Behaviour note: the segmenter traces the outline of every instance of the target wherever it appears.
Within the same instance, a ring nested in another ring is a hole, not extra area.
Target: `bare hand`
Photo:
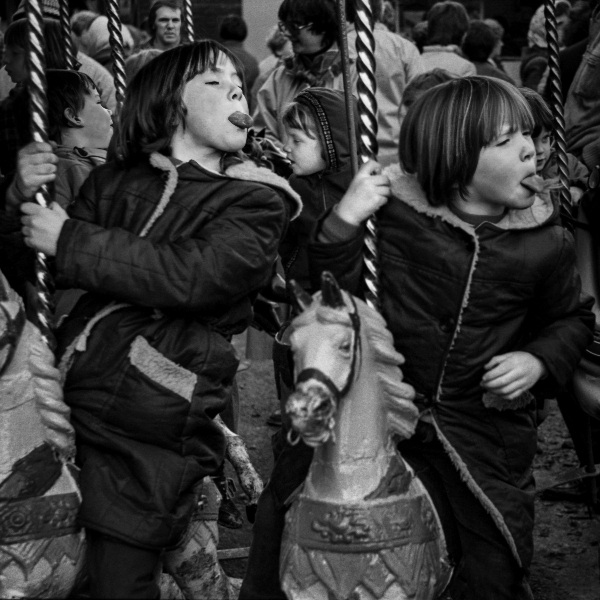
[[[376,161],[369,161],[363,164],[352,181],[346,193],[336,208],[337,215],[348,223],[357,226],[364,222],[386,203],[390,194],[390,183],[387,176],[381,174],[381,167]]]
[[[42,185],[49,183],[55,179],[56,175],[56,164],[59,158],[54,154],[52,145],[40,142],[33,142],[22,148],[18,153],[16,183],[18,191],[27,199],[33,198],[35,194]]]
[[[57,251],[57,242],[64,223],[68,219],[68,215],[57,203],[53,203],[50,208],[45,208],[35,203],[28,202],[21,205],[21,210],[24,215],[21,219],[23,225],[22,230],[27,245],[48,256],[55,256]]]
[[[541,378],[546,374],[546,367],[542,361],[528,352],[517,351],[495,356],[485,365],[486,373],[482,379],[481,386],[491,392],[508,400],[514,399],[529,389]]]

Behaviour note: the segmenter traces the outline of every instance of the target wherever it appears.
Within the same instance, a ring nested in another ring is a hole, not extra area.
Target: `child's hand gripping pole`
[[[234,433],[227,427],[219,416],[214,419],[224,433],[227,443],[226,456],[233,466],[235,470],[243,490],[248,498],[247,505],[253,505],[257,503],[259,497],[263,490],[263,482],[251,463],[246,446],[241,437]]]
[[[376,213],[378,209],[385,205],[390,195],[390,182],[388,177],[382,174],[382,168],[375,160],[369,160],[362,165],[336,209],[338,216],[348,223],[356,226],[360,225]]]

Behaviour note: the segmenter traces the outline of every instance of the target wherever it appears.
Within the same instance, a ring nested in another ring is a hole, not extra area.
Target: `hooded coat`
[[[312,230],[320,217],[340,201],[352,181],[350,146],[347,124],[345,98],[343,91],[320,88],[309,88],[295,97],[294,101],[300,103],[309,108],[315,125],[326,163],[325,169],[321,172],[305,176],[292,175],[289,180],[290,186],[301,196],[303,207],[298,219],[291,223],[286,235],[280,246],[280,253],[287,282],[292,279],[307,290],[311,289],[309,274],[307,249]],[[353,98],[355,123],[359,123],[356,102]]]
[[[585,348],[591,343],[594,317],[580,298],[582,284],[576,271],[573,238],[556,220],[556,209],[548,195],[537,196],[531,209],[511,210],[496,224],[487,222],[473,228],[454,215],[446,206],[431,207],[414,176],[402,174],[398,165],[384,170],[390,178],[393,196],[378,213],[380,292],[382,310],[397,349],[407,359],[402,368],[406,382],[414,386],[422,419],[432,424],[463,480],[493,518],[520,566],[527,568],[532,559],[534,491],[532,464],[536,449],[535,407],[529,392],[509,402],[480,388],[485,364],[495,355],[518,350],[533,354],[545,364],[548,375],[541,383],[554,393],[569,380]],[[356,293],[361,291],[363,234],[335,242],[314,241],[310,247],[311,271],[316,276],[324,269],[332,272],[342,287]]]
[[[195,488],[205,475],[213,473],[224,459],[225,439],[214,418],[227,404],[239,360],[229,340],[248,326],[252,317],[252,301],[269,280],[280,237],[299,205],[298,197],[281,178],[250,163],[234,164],[223,175],[207,170],[192,161],[176,165],[168,158],[158,153],[126,170],[110,162],[95,169],[83,186],[59,237],[56,258],[56,280],[58,286],[88,290],[58,331],[60,370],[66,377],[64,391],[77,437],[77,456],[81,469],[82,506],[79,517],[80,524],[139,547],[158,549],[176,545],[184,533],[197,500]]]

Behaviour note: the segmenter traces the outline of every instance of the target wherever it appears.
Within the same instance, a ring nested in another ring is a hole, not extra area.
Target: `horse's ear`
[[[304,311],[310,306],[312,302],[312,298],[296,281],[292,279],[288,284],[288,290],[292,298],[295,302],[300,311]]]
[[[344,300],[340,289],[333,275],[328,271],[324,271],[321,276],[322,305],[334,308],[340,308],[345,306]]]

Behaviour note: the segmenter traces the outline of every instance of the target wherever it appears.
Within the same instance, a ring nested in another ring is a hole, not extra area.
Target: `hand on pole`
[[[68,218],[66,211],[55,202],[49,208],[45,208],[33,202],[27,202],[20,207],[23,215],[21,219],[22,225],[22,232],[24,236],[26,245],[48,256],[55,256],[57,251],[57,243],[64,223]]]
[[[41,186],[54,181],[56,174],[58,158],[54,153],[52,144],[41,142],[32,142],[20,150],[18,154],[16,179],[15,184],[20,195],[27,199],[32,199]]]
[[[363,164],[352,181],[346,193],[336,208],[337,215],[348,223],[357,226],[361,224],[374,214],[378,209],[385,205],[391,192],[389,178],[381,173],[382,168],[376,161],[370,160]]]

